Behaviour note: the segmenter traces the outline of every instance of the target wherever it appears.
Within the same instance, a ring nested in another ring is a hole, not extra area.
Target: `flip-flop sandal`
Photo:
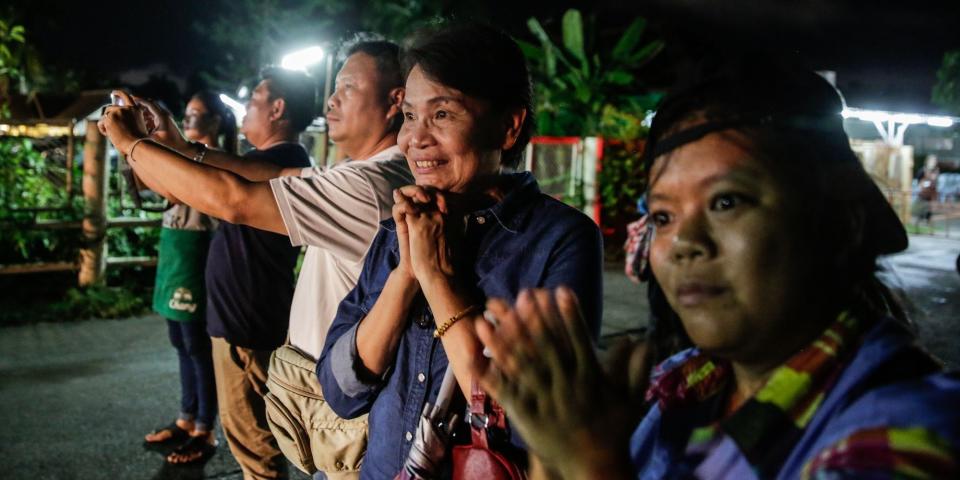
[[[157,445],[172,444],[178,444],[188,439],[189,437],[189,431],[183,429],[177,425],[175,421],[150,433],[153,435],[166,431],[170,431],[170,436],[163,440],[151,441],[144,439],[145,443]]]
[[[189,465],[199,463],[204,463],[212,457],[216,452],[217,446],[209,443],[206,435],[191,437],[184,443],[173,451],[170,455],[180,455],[191,456],[199,454],[190,460],[175,463],[170,461],[170,456],[167,457],[167,462],[173,465]]]

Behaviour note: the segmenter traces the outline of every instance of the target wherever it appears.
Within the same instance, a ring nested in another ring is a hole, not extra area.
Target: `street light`
[[[281,67],[290,70],[297,70],[306,72],[309,67],[321,61],[324,57],[324,50],[319,46],[312,46],[307,48],[290,53],[282,57],[281,63]]]
[[[324,60],[323,69],[325,73],[324,80],[324,90],[322,100],[318,110],[326,114],[327,110],[327,100],[330,95],[332,80],[333,55],[326,55],[322,47],[318,46],[312,46],[307,48],[284,55],[281,60],[281,67],[285,69],[300,71],[307,73],[313,68],[316,73],[321,68],[315,66]],[[328,140],[325,132],[322,137],[321,147],[316,156],[326,164]],[[314,108],[319,106],[315,103],[321,100],[319,88],[319,84],[315,79]],[[322,131],[326,132],[325,126]]]
[[[321,106],[325,115],[327,108],[327,100],[330,95],[332,80],[333,56],[326,55],[322,47],[318,46],[312,46],[307,48],[290,53],[282,57],[281,62],[281,67],[286,69],[306,72],[313,66],[325,59],[325,66],[324,89]],[[316,96],[319,97],[319,90]]]

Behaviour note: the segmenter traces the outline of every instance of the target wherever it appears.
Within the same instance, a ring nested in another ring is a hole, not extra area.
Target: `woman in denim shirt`
[[[569,293],[558,295],[559,313],[515,310],[498,301],[488,307],[500,320],[498,329],[478,323],[478,335],[492,353],[492,369],[484,384],[504,406],[529,446],[558,477],[574,479],[775,478],[960,478],[960,379],[919,347],[895,299],[875,275],[877,256],[904,250],[908,238],[898,217],[851,150],[841,121],[842,100],[830,84],[812,71],[752,57],[723,63],[703,73],[660,105],[647,142],[649,222],[655,227],[648,254],[651,271],[669,304],[658,318],[676,315],[693,346],[659,364],[648,383],[642,346],[602,376],[595,355],[578,339],[579,321]],[[531,332],[536,349],[516,348],[528,325],[544,325],[549,336]],[[591,392],[587,394],[548,395],[550,391]]]
[[[506,173],[518,164],[532,131],[531,87],[524,57],[515,43],[501,31],[478,25],[455,25],[421,38],[404,56],[407,77],[403,124],[398,140],[418,184],[395,191],[394,219],[385,222],[372,245],[356,288],[341,303],[316,369],[327,401],[339,415],[348,419],[369,412],[369,443],[360,478],[391,478],[400,471],[426,401],[434,404],[447,364],[451,365],[463,393],[469,394],[472,380],[485,361],[472,325],[481,319],[486,297],[516,298],[524,288],[568,286],[579,296],[584,310],[592,320],[587,341],[595,339],[600,329],[602,287],[602,246],[598,228],[587,216],[540,192],[530,173]]]

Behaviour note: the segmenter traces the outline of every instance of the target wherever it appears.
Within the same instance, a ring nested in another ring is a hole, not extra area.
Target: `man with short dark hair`
[[[414,183],[406,162],[395,143],[402,120],[399,107],[403,97],[403,80],[398,58],[399,46],[387,41],[361,41],[346,48],[346,59],[336,78],[336,88],[328,102],[329,137],[349,160],[332,168],[285,168],[261,162],[249,162],[218,152],[207,152],[204,161],[218,169],[185,160],[197,154],[196,148],[180,141],[179,135],[162,120],[158,138],[184,155],[168,151],[158,152],[136,149],[138,173],[157,183],[154,188],[176,197],[200,211],[235,222],[287,235],[293,245],[307,245],[290,312],[289,348],[278,349],[276,356],[310,367],[303,379],[283,379],[288,383],[310,381],[301,388],[320,392],[312,367],[321,352],[327,330],[339,304],[356,283],[369,245],[379,228],[379,222],[391,217],[392,189]],[[330,448],[329,458],[312,458],[312,464],[332,478],[337,474],[356,475],[360,457],[344,458],[336,448]],[[339,431],[328,437],[351,443],[355,437],[345,438],[345,431],[354,431],[365,439],[366,421],[349,421],[352,425],[342,425],[331,411],[330,428]],[[307,408],[298,406],[302,420],[307,420]],[[308,431],[324,428],[305,421]],[[271,368],[270,378],[282,375]],[[364,448],[353,448],[352,452],[362,454]],[[155,112],[163,120],[163,112]]]
[[[286,478],[286,464],[266,421],[264,398],[270,354],[286,339],[293,289],[293,271],[299,252],[284,235],[236,223],[237,216],[217,215],[223,219],[210,244],[205,275],[208,295],[207,310],[207,330],[212,339],[214,370],[221,423],[230,448],[248,479]],[[174,168],[181,163],[200,168],[201,179],[210,179],[228,172],[201,165],[205,158],[223,157],[262,165],[266,168],[300,170],[310,165],[308,153],[297,141],[299,133],[310,123],[313,114],[302,105],[313,106],[314,89],[310,78],[303,73],[266,68],[247,105],[241,131],[255,148],[240,158],[221,152],[206,151],[206,146],[186,144],[172,120],[149,102],[141,101],[159,121],[165,122],[157,136],[185,150],[192,150],[193,163],[139,132],[109,110],[101,121],[101,126],[144,182],[173,202],[190,204],[197,196],[219,195],[224,192],[206,189],[190,169]],[[201,458],[209,445],[188,443],[178,450],[178,457],[183,463]],[[162,167],[172,157],[172,169]],[[208,199],[212,201],[228,200],[221,197]]]

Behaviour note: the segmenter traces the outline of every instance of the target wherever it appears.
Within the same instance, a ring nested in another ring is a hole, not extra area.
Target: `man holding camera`
[[[213,214],[223,220],[211,240],[205,275],[208,295],[207,312],[207,330],[212,339],[214,370],[221,423],[231,451],[243,469],[245,478],[284,478],[285,462],[266,423],[264,400],[269,355],[286,339],[289,310],[293,294],[293,271],[299,251],[282,235],[240,224],[234,216]],[[203,164],[207,157],[233,157],[223,152],[208,151],[204,145],[186,143],[169,114],[146,101],[139,101],[139,106],[107,108],[99,126],[124,155],[142,181],[172,202],[190,204],[200,195],[219,202],[230,199],[216,196],[223,193],[208,189],[205,181],[229,173]],[[309,166],[309,156],[297,140],[299,134],[312,120],[313,82],[305,74],[277,69],[265,69],[261,74],[262,79],[251,96],[241,130],[255,148],[236,161],[261,164],[276,169],[300,169]],[[193,448],[181,448],[177,459],[184,463],[200,458],[208,445],[197,445]],[[146,117],[157,124],[153,139],[143,134],[143,107],[147,108]],[[175,168],[181,162],[200,169],[198,173]],[[153,167],[163,166],[165,157],[175,157],[173,164],[155,171]],[[192,162],[170,148],[189,154]],[[135,105],[129,97],[124,103]]]
[[[218,152],[202,152],[199,148],[184,143],[176,131],[170,118],[147,102],[142,104],[163,119],[153,137],[176,151],[143,142],[136,146],[130,163],[148,185],[211,216],[289,236],[292,244],[307,246],[289,317],[289,345],[276,351],[269,378],[317,394],[321,393],[312,370],[340,301],[355,286],[365,255],[381,221],[391,217],[392,190],[414,182],[395,140],[402,120],[400,109],[404,91],[396,44],[383,41],[365,41],[347,48],[347,59],[337,76],[336,88],[328,103],[329,138],[352,160],[331,168],[289,168],[270,163],[244,160]],[[316,446],[316,442],[330,443],[322,434],[306,450],[315,452],[309,466],[297,463],[302,469],[327,471],[327,477],[356,475],[364,448],[366,420],[340,421],[321,399],[298,397],[271,387],[272,402],[293,403],[302,416],[300,426],[312,438],[317,424],[332,424],[345,444]],[[125,146],[122,122],[113,122],[108,115],[102,123],[111,139]],[[292,370],[275,368],[273,363],[299,367]],[[281,448],[297,440],[281,438]],[[203,156],[200,165],[187,159]],[[286,427],[274,430],[281,436]],[[345,440],[342,431],[351,432]]]

